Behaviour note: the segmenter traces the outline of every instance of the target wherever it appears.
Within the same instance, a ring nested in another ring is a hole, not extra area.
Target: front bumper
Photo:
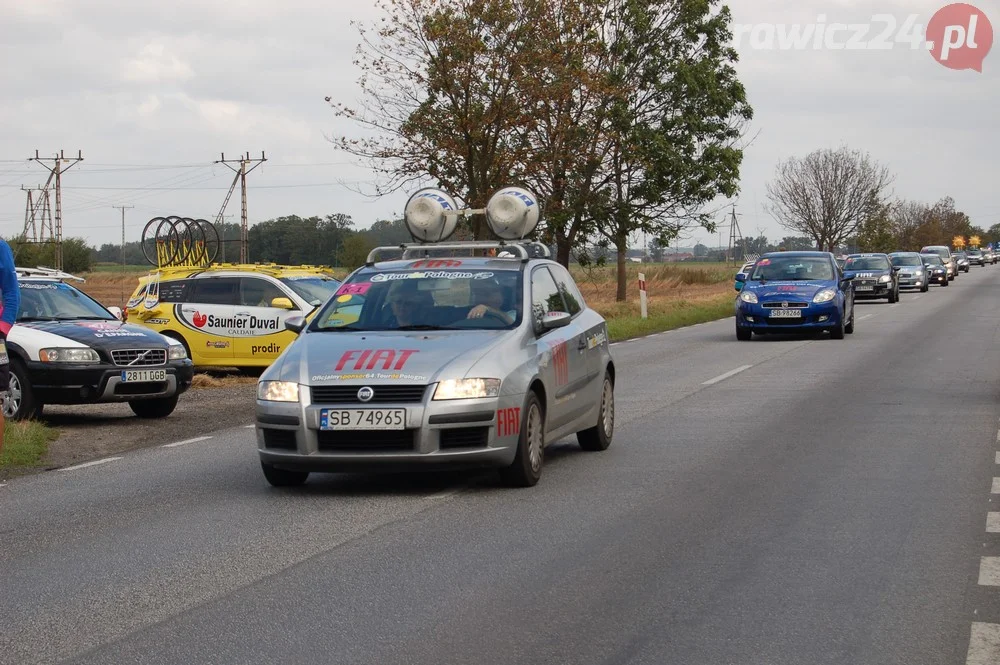
[[[900,273],[899,278],[899,288],[922,288],[927,282],[929,276],[925,273],[918,275],[908,273]]]
[[[748,328],[754,331],[763,330],[821,330],[834,328],[840,325],[841,313],[839,305],[835,302],[819,304],[811,304],[804,308],[798,308],[801,313],[801,318],[778,318],[770,316],[771,312],[779,308],[767,308],[760,304],[753,304],[740,301],[737,310],[737,325],[742,328]]]
[[[893,287],[892,283],[866,281],[864,282],[859,282],[854,285],[854,294],[857,299],[876,298],[886,298],[891,292]],[[863,290],[870,286],[872,290]]]
[[[502,395],[498,398],[434,402],[427,399],[421,403],[320,405],[310,404],[308,387],[300,386],[302,403],[285,403],[256,400],[256,430],[259,456],[262,462],[284,469],[326,472],[349,470],[405,470],[447,467],[477,468],[507,466],[514,460],[520,428],[512,425],[519,417],[525,395]],[[406,409],[406,430],[320,430],[321,411],[325,409],[356,409],[361,408]]]
[[[123,402],[135,400],[164,398],[183,393],[190,388],[193,376],[193,365],[189,359],[177,361],[170,361],[166,365],[134,367],[135,370],[163,370],[165,374],[164,380],[144,382],[125,382],[122,378],[124,367],[108,364],[55,366],[49,363],[29,361],[26,365],[35,399],[44,404],[64,404],[69,405],[94,403]]]

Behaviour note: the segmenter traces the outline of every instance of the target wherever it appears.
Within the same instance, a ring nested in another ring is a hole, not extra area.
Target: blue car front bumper
[[[840,305],[835,302],[816,304],[809,303],[807,307],[793,308],[765,307],[760,304],[754,304],[740,301],[737,310],[737,326],[755,331],[773,331],[824,330],[839,327],[842,319]],[[786,314],[782,316],[774,314],[779,311],[787,312],[791,308],[801,314],[793,318]]]

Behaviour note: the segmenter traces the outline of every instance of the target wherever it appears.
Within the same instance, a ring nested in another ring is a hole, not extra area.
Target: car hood
[[[508,330],[486,331],[433,331],[403,332],[393,331],[364,333],[344,332],[311,332],[302,334],[286,351],[280,361],[274,364],[260,379],[291,381],[307,385],[363,385],[374,382],[389,382],[400,385],[425,385],[443,378],[464,378],[474,365],[513,332]]]
[[[169,344],[168,340],[158,333],[142,326],[115,321],[73,320],[18,322],[12,331],[12,335],[19,328],[40,331],[65,338],[87,346],[116,349],[121,348],[166,348]]]
[[[836,287],[836,282],[824,280],[817,280],[797,281],[772,281],[764,283],[756,282],[747,284],[744,290],[749,290],[756,294],[759,299],[779,299],[800,298],[810,301],[820,290]]]

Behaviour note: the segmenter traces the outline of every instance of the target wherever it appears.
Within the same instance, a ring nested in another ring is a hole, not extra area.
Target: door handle
[[[587,342],[586,337],[587,336],[583,335],[579,338],[578,346],[577,348],[581,351],[586,350],[587,346]]]

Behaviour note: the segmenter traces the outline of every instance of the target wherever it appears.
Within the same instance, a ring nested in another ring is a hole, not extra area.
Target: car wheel
[[[855,313],[852,307],[852,309],[850,318],[850,322],[844,327],[844,332],[847,334],[853,334],[855,327]]]
[[[261,462],[262,471],[265,478],[269,484],[275,487],[284,487],[299,486],[305,483],[310,474],[306,471],[296,471],[277,468],[268,464]]]
[[[604,451],[610,446],[614,430],[615,405],[614,398],[614,386],[609,373],[605,373],[597,426],[578,432],[577,437],[580,447],[586,451]]]
[[[739,341],[750,341],[752,338],[752,333],[751,329],[747,328],[743,328],[738,325],[736,327],[736,336]]]
[[[146,419],[155,419],[167,417],[173,412],[177,404],[179,396],[176,394],[171,397],[146,400],[135,400],[129,401],[129,405],[136,416]]]
[[[507,485],[517,487],[530,487],[536,485],[540,477],[544,460],[544,412],[537,395],[533,392],[529,392],[523,411],[525,415],[521,424],[521,430],[516,455],[511,465],[501,470],[501,477]]]
[[[20,361],[11,359],[9,369],[10,373],[8,394],[3,403],[3,414],[6,419],[15,420],[21,420],[32,419],[40,417],[44,406],[36,400],[33,391],[26,369]]]

